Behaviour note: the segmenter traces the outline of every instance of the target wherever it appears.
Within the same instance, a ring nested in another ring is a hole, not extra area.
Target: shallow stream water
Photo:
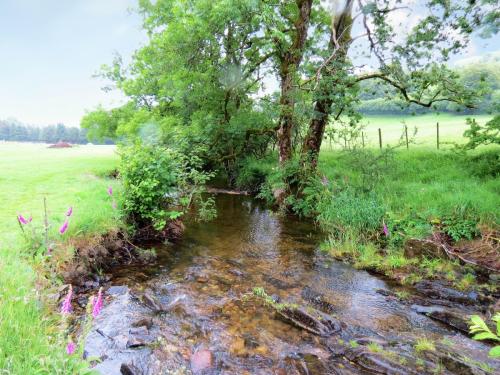
[[[218,218],[208,223],[189,223],[181,241],[156,248],[158,258],[154,265],[124,267],[114,273],[113,281],[115,285],[125,284],[132,290],[152,292],[162,304],[172,306],[171,310],[159,318],[157,331],[162,337],[163,349],[155,354],[164,367],[189,366],[189,359],[195,351],[208,350],[213,357],[213,373],[242,374],[290,374],[290,362],[299,361],[304,373],[331,374],[336,363],[331,363],[331,349],[333,341],[342,342],[341,338],[360,337],[398,341],[423,337],[436,341],[446,339],[465,352],[483,349],[474,342],[417,312],[395,298],[389,298],[377,292],[381,289],[396,290],[384,280],[346,264],[331,259],[320,250],[322,236],[312,224],[292,218],[278,216],[249,197],[224,194],[217,196]],[[319,337],[277,318],[271,309],[250,295],[254,287],[262,287],[270,295],[283,301],[313,307],[335,317],[346,326],[341,336],[326,339]]]

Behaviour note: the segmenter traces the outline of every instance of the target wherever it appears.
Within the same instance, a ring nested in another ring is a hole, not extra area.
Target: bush
[[[382,229],[382,222],[385,210],[378,198],[372,193],[365,194],[357,193],[351,189],[345,189],[335,194],[330,192],[328,197],[326,196],[319,200],[317,208],[318,210],[318,221],[322,227],[336,236],[341,236],[347,233],[352,232],[361,237],[368,238]]]
[[[274,165],[274,160],[272,161],[265,159],[248,158],[240,162],[235,183],[237,188],[248,190],[254,193],[259,192],[262,186],[272,171],[272,165]]]
[[[489,150],[473,156],[467,159],[469,169],[472,175],[482,178],[492,177],[496,177],[500,176],[500,153],[498,149],[493,150]]]
[[[177,179],[176,166],[172,155],[167,149],[157,146],[151,146],[137,144],[121,149],[121,155],[122,160],[120,168],[123,184],[123,208],[125,216],[128,222],[137,227],[152,225],[158,230],[163,229],[169,219],[173,219],[181,215],[181,212],[175,210],[169,211],[168,209],[174,202]]]

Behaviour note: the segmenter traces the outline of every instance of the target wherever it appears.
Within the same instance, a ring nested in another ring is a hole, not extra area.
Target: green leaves
[[[493,316],[492,321],[496,323],[496,333],[492,332],[491,330],[480,316],[476,315],[472,315],[470,318],[470,333],[474,334],[473,339],[478,340],[490,340],[500,342],[500,312],[498,312]],[[489,356],[496,358],[500,358],[500,345],[497,345],[489,351]]]

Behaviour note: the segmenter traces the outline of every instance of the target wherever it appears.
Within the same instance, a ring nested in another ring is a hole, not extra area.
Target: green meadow
[[[440,143],[440,148],[451,148],[450,142],[460,143],[464,142],[463,134],[467,127],[466,118],[473,117],[481,125],[493,117],[489,115],[476,115],[472,116],[462,115],[454,115],[447,113],[441,113],[437,114],[430,114],[410,116],[406,115],[395,115],[367,116],[362,119],[361,123],[364,127],[363,131],[365,140],[366,147],[379,147],[378,129],[381,128],[383,146],[398,144],[404,132],[405,125],[407,126],[410,139],[415,131],[414,143],[409,146],[413,148],[420,147],[436,148],[436,124],[439,123]],[[325,140],[324,148],[331,148],[330,143]],[[334,150],[340,148],[340,146],[333,146]]]
[[[65,355],[64,347],[54,347],[58,322],[45,305],[41,303],[44,291],[40,290],[36,273],[37,261],[22,252],[24,244],[16,217],[20,214],[33,217],[32,226],[42,226],[44,209],[43,198],[47,198],[47,209],[50,226],[50,237],[56,242],[63,242],[70,237],[81,236],[90,236],[107,231],[117,225],[113,215],[110,199],[106,192],[107,186],[115,184],[111,180],[99,177],[117,166],[118,159],[113,146],[83,146],[67,149],[50,149],[44,144],[12,143],[0,143],[0,201],[2,205],[0,212],[0,224],[2,228],[0,236],[0,369],[2,374],[67,374],[72,359]],[[62,237],[57,231],[69,206],[74,207],[68,230]]]

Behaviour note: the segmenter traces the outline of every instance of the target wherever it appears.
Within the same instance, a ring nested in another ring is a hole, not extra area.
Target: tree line
[[[61,141],[76,144],[84,144],[88,142],[87,135],[87,130],[74,127],[69,127],[62,124],[50,125],[41,127],[28,125],[15,120],[0,120],[0,140],[6,141],[29,142],[55,143]],[[112,143],[112,141],[108,139],[104,139],[98,143]]]

